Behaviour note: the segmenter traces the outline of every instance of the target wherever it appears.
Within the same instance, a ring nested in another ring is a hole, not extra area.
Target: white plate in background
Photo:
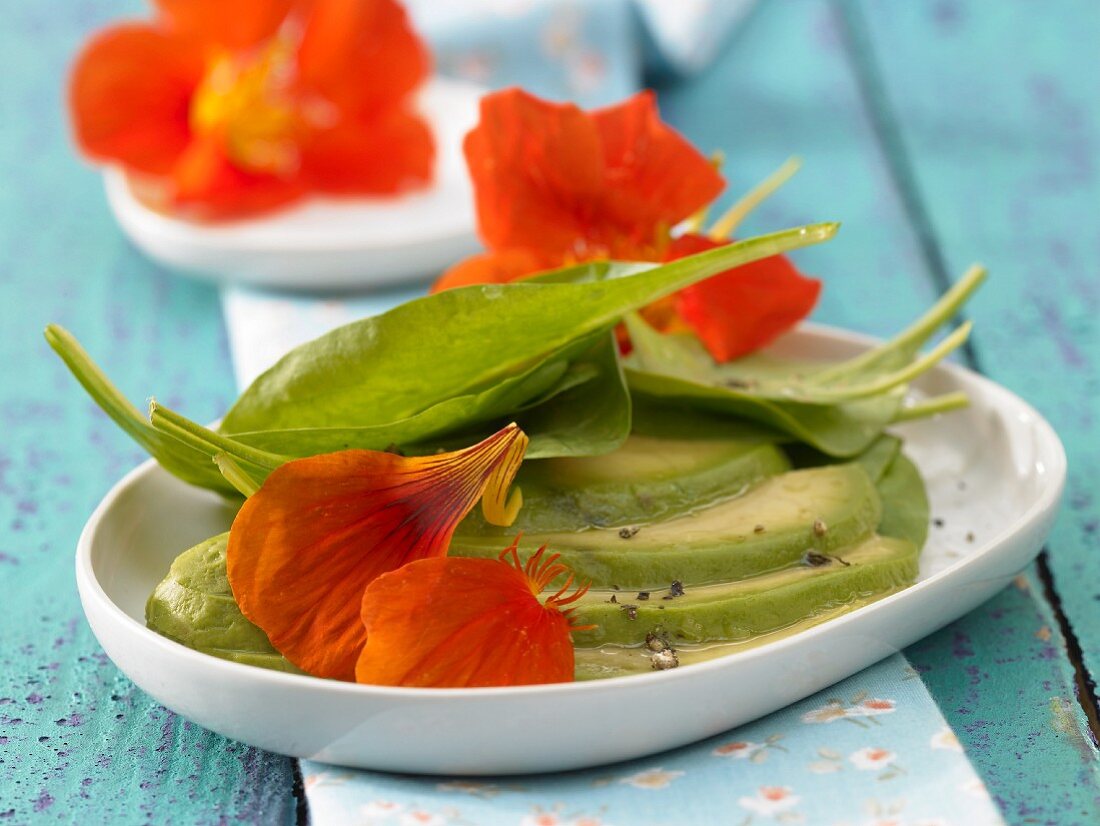
[[[108,201],[116,219],[133,243],[157,262],[181,273],[211,280],[293,290],[345,290],[431,277],[481,248],[476,235],[473,194],[462,150],[462,138],[477,122],[479,100],[485,89],[463,82],[434,77],[420,93],[420,108],[431,125],[437,142],[436,175],[429,190],[393,198],[309,198],[280,211],[253,218],[208,224],[169,216],[148,208],[134,196],[123,172],[112,168],[104,173]]]
[[[1055,518],[1065,481],[1066,457],[1056,433],[1034,409],[1001,386],[958,366],[940,365],[914,383],[918,392],[934,394],[963,390],[971,397],[971,408],[896,428],[925,477],[934,516],[945,524],[931,529],[916,583],[905,590],[797,634],[710,661],[662,672],[589,682],[507,688],[423,689],[358,685],[270,671],[203,655],[145,628],[144,601],[180,551],[227,528],[233,515],[216,495],[183,484],[150,461],[131,472],[110,491],[86,524],[76,552],[77,585],[90,625],[108,655],[138,686],[175,712],[214,731],[272,751],[348,766],[391,771],[451,775],[512,774],[573,769],[639,757],[709,737],[784,707],[865,668],[968,612],[1002,588],[1036,556]],[[794,358],[839,359],[855,354],[873,343],[869,338],[807,324],[779,342],[775,350]]]

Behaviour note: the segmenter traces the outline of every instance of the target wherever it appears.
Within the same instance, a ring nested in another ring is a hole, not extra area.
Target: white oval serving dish
[[[438,275],[445,267],[480,250],[474,213],[472,188],[462,151],[463,137],[477,122],[481,86],[434,77],[421,91],[419,106],[432,127],[437,143],[436,178],[428,190],[395,198],[307,199],[286,209],[255,218],[208,224],[180,219],[150,209],[134,196],[123,172],[112,168],[104,173],[108,202],[118,222],[132,242],[155,261],[181,273],[212,280],[286,289],[325,290],[352,289]]]
[[[572,769],[638,757],[711,736],[771,712],[835,683],[956,619],[993,595],[1036,556],[1053,522],[1064,485],[1066,462],[1062,445],[1049,424],[1021,399],[989,380],[957,366],[942,365],[917,382],[917,392],[938,394],[963,389],[973,401],[970,409],[896,428],[926,478],[934,516],[945,524],[931,529],[917,583],[901,592],[797,634],[715,660],[670,671],[591,682],[495,689],[404,689],[351,684],[273,672],[202,655],[144,628],[144,602],[178,552],[228,527],[232,515],[217,496],[186,486],[149,461],[126,476],[107,495],[86,524],[76,554],[77,584],[90,625],[109,657],[140,687],[172,710],[214,731],[272,751],[354,767],[431,774],[510,774]],[[869,338],[807,325],[781,341],[775,350],[791,357],[841,358],[868,347]]]

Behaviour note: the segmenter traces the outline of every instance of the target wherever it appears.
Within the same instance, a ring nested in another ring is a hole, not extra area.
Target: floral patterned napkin
[[[311,820],[317,826],[358,823],[385,826],[447,826],[454,824],[529,826],[649,826],[653,824],[866,824],[870,826],[987,826],[1004,823],[990,797],[916,672],[897,654],[838,685],[761,720],[691,746],[626,763],[563,774],[486,779],[416,777],[348,770],[309,761],[301,763]]]
[[[919,676],[899,654],[794,706],[710,740],[629,763],[583,771],[534,777],[483,779],[413,777],[347,770],[308,761],[302,763],[306,797],[313,826],[356,824],[415,826],[522,824],[526,826],[645,826],[652,824],[864,824],[882,826],[983,826],[1003,823],[986,790]],[[292,347],[341,324],[383,311],[424,291],[414,287],[329,300],[272,295],[240,289],[226,290],[223,303],[237,378],[242,387]]]

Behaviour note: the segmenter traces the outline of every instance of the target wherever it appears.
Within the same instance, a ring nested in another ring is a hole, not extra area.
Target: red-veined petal
[[[356,666],[356,679],[361,683],[426,687],[508,686],[572,681],[574,677],[574,652],[571,640],[570,610],[562,607],[576,600],[584,589],[567,596],[565,587],[546,600],[539,596],[550,580],[566,571],[551,558],[542,560],[543,548],[522,567],[513,544],[498,560],[470,558],[436,558],[417,561],[375,579],[362,596],[362,619],[368,638]]]
[[[820,293],[821,282],[802,276],[785,256],[773,256],[729,270],[684,289],[677,294],[677,313],[694,331],[717,361],[726,362],[761,348],[792,327],[811,312]],[[684,236],[675,241],[670,251],[669,260],[713,248],[722,244],[700,236]]]
[[[119,162],[134,171],[156,175],[165,174],[172,168],[191,140],[189,117],[191,99],[202,78],[205,67],[202,53],[194,41],[146,25],[132,24],[106,30],[92,38],[77,58],[72,71],[69,99],[76,140],[83,151],[95,160]]]
[[[430,69],[430,57],[426,47],[413,29],[403,7],[394,0],[314,0],[310,6],[307,23],[298,56],[298,66],[303,85],[349,112],[368,113],[380,108],[388,108],[403,100],[426,79]]]
[[[303,172],[312,186],[322,192],[345,195],[372,194],[383,195],[394,194],[423,186],[432,178],[435,149],[432,133],[421,117],[403,109],[393,108],[369,117],[347,118],[332,128],[313,131],[302,147]]]
[[[665,232],[715,199],[724,187],[724,182],[712,163],[675,130],[661,121],[653,92],[644,91],[620,103],[592,111],[591,117],[599,132],[605,167],[605,182],[600,219],[612,223],[620,234],[638,245],[653,245],[655,232],[663,227]]]
[[[295,5],[295,0],[235,0],[229,5],[223,0],[153,0],[169,26],[180,33],[229,50],[247,49],[272,36]]]
[[[505,495],[525,452],[528,439],[514,423],[468,449],[422,457],[405,457],[383,452],[352,450],[291,461],[275,470],[245,503],[232,524],[227,551],[227,571],[232,591],[244,615],[267,633],[273,645],[296,666],[317,676],[354,680],[356,662],[366,637],[359,610],[365,589],[377,577],[413,561],[445,555],[456,524],[481,500],[486,519],[494,524],[511,524],[521,500],[517,489],[509,500]]]
[[[480,236],[491,250],[524,248],[543,255],[585,258],[599,230],[599,203],[603,186],[602,159],[599,136],[592,118],[574,105],[545,102],[519,89],[506,89],[481,98],[479,123],[465,138],[464,150],[474,184]]]

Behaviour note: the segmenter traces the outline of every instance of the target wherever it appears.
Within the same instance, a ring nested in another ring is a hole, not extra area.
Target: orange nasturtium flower
[[[720,194],[725,184],[714,165],[660,119],[653,94],[645,91],[615,106],[585,112],[571,104],[552,104],[514,88],[483,97],[479,124],[467,135],[464,150],[474,184],[480,235],[488,250],[449,269],[433,286],[434,291],[481,283],[502,283],[572,263],[607,259],[666,262],[729,242],[728,231],[712,230],[711,236],[673,230],[702,211]],[[766,344],[811,312],[821,285],[800,275],[786,258],[775,256],[721,273],[651,306],[643,315],[661,331],[693,331],[718,361],[728,361]]]
[[[368,639],[355,670],[359,683],[429,687],[469,687],[515,685],[573,681],[574,655],[570,632],[588,627],[572,626],[572,609],[563,607],[576,602],[587,590],[587,585],[570,593],[572,576],[544,602],[538,598],[553,579],[568,573],[555,554],[544,560],[545,546],[521,565],[515,541],[497,560],[470,558],[431,558],[412,563],[376,579],[365,591],[361,612]]]
[[[88,158],[121,166],[150,205],[206,219],[239,217],[285,205],[311,192],[335,195],[390,195],[430,181],[435,147],[429,127],[414,110],[412,94],[429,73],[429,55],[395,0],[161,0],[154,0],[158,15],[150,22],[120,24],[96,34],[75,61],[70,84],[70,108],[77,143]]]
[[[559,631],[564,626],[568,642],[568,622],[542,616],[568,601],[555,594],[542,608],[534,595],[525,606],[515,595],[515,572],[498,560],[451,561],[440,567],[415,568],[408,564],[445,557],[456,524],[481,500],[484,517],[493,525],[512,524],[523,500],[518,489],[508,492],[527,447],[528,437],[513,423],[474,446],[457,451],[421,457],[405,457],[386,452],[351,450],[290,461],[275,470],[245,503],[232,524],[227,551],[227,571],[231,588],[243,614],[267,634],[275,648],[299,668],[318,676],[354,681],[358,662],[361,679],[377,676],[380,682],[411,684],[421,677],[392,673],[397,651],[419,652],[428,629],[448,628],[459,637],[493,630],[506,651],[510,633],[547,643],[546,651],[525,661],[485,673],[440,656],[433,667],[426,656],[424,666],[434,684],[463,685],[467,679],[492,679],[493,674],[518,682],[535,682],[572,668],[572,647],[566,664]],[[404,622],[383,629],[376,618],[394,606],[431,605],[430,612],[407,617]],[[528,567],[531,596],[563,571],[561,566]],[[362,653],[369,636],[380,633],[375,649],[382,649],[387,666]],[[481,585],[462,576],[475,569]]]

